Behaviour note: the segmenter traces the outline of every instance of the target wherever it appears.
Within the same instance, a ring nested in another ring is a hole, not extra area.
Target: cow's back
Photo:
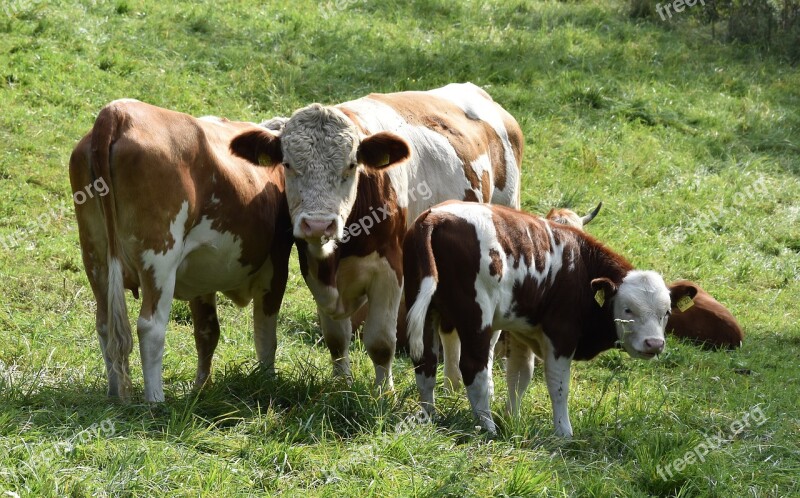
[[[407,208],[407,225],[411,225],[418,215],[431,206],[447,200],[462,200],[493,203],[515,207],[519,207],[520,170],[523,148],[523,136],[518,123],[482,89],[470,83],[452,84],[433,90],[370,95],[338,106],[360,129],[364,135],[387,130],[402,137],[411,145],[411,157],[409,162],[387,171],[402,207]]]

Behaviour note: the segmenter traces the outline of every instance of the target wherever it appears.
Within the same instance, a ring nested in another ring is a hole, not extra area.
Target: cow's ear
[[[235,137],[231,142],[230,147],[230,151],[235,155],[245,159],[254,164],[262,166],[274,166],[283,162],[280,138],[266,131],[260,130],[252,130],[243,133]]]
[[[688,307],[680,301],[685,302],[687,297],[690,300],[696,296],[698,292],[698,287],[690,281],[684,281],[675,282],[669,286],[671,303],[672,308],[678,307],[686,309]]]
[[[594,299],[599,306],[603,307],[606,302],[607,302],[616,294],[618,287],[611,279],[604,277],[592,279],[591,284]]]
[[[410,149],[408,143],[402,138],[390,132],[379,132],[368,137],[361,141],[357,153],[357,159],[359,163],[373,169],[381,169],[389,167],[405,161],[410,155]]]

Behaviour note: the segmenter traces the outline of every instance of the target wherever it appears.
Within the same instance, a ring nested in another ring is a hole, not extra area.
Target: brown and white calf
[[[469,83],[448,85],[434,90],[371,95],[335,106],[310,105],[293,113],[278,137],[263,131],[250,131],[236,138],[230,146],[236,154],[266,166],[283,164],[286,171],[286,191],[299,253],[302,273],[317,303],[323,335],[332,356],[335,375],[350,377],[348,351],[352,333],[349,317],[368,302],[369,306],[363,330],[363,343],[374,364],[376,387],[392,386],[391,365],[395,350],[397,316],[403,287],[402,241],[408,226],[423,210],[444,200],[458,199],[518,206],[523,137],[517,122],[483,90]]]
[[[460,354],[460,344],[457,334],[441,334],[440,339],[444,344],[444,375],[446,379],[445,386],[450,390],[455,391],[459,390],[462,383],[459,366]],[[581,230],[596,217],[602,206],[601,201],[593,211],[582,217],[570,209],[564,208],[552,208],[545,217],[546,219]],[[494,355],[504,359],[508,356],[506,351],[509,346],[509,341],[507,332],[501,332],[494,350]],[[403,345],[407,347],[407,336],[403,335]],[[529,368],[533,369],[533,362]],[[531,362],[535,361],[532,357]],[[398,343],[400,338],[398,334]]]
[[[198,355],[196,386],[202,385],[210,375],[212,358],[220,335],[214,294],[221,291],[241,307],[253,300],[255,346],[258,359],[270,367],[275,361],[277,313],[285,290],[292,239],[282,168],[257,168],[229,152],[230,141],[239,134],[258,129],[253,123],[233,122],[217,118],[196,118],[133,100],[117,100],[102,108],[90,133],[77,144],[70,159],[70,180],[74,197],[83,261],[97,304],[96,327],[108,377],[108,395],[126,397],[130,396],[129,359],[133,340],[123,291],[130,289],[136,297],[141,287],[142,304],[137,323],[146,401],[163,401],[162,364],[166,328],[173,298],[189,300]],[[97,195],[77,194],[96,184],[108,186]]]
[[[546,382],[551,399],[556,433],[563,436],[573,435],[567,408],[570,367],[572,360],[587,360],[620,342],[632,357],[651,358],[664,349],[664,329],[672,303],[685,294],[693,295],[694,288],[668,290],[658,273],[636,270],[625,260],[582,231],[505,207],[448,201],[422,214],[408,232],[404,244],[405,297],[409,310],[407,321],[411,356],[414,361],[417,381],[424,407],[432,409],[438,350],[436,328],[443,334],[457,334],[461,342],[460,369],[473,412],[485,430],[495,432],[489,404],[493,388],[491,369],[495,342],[501,329],[510,332],[507,367],[510,413],[518,415],[519,402],[531,380],[534,354],[544,360]]]

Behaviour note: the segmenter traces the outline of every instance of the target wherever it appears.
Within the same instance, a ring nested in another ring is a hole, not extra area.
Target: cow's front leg
[[[254,340],[256,355],[257,359],[261,365],[270,374],[274,374],[275,370],[275,365],[277,345],[277,331],[278,313],[274,310],[268,310],[264,305],[264,297],[256,296],[253,307],[254,329]]]
[[[375,387],[377,391],[393,389],[392,366],[396,347],[397,317],[402,291],[402,283],[397,280],[396,273],[386,261],[384,269],[378,271],[367,289],[369,311],[363,329],[363,342],[368,354],[373,361],[375,372]]]
[[[197,297],[189,301],[192,318],[198,362],[196,375],[193,388],[200,389],[211,380],[211,371],[213,355],[218,344],[220,333],[220,328],[216,308],[216,295],[212,293]]]
[[[326,345],[330,352],[333,363],[333,373],[334,377],[342,378],[346,380],[348,384],[352,383],[352,376],[349,355],[349,350],[352,334],[352,327],[349,317],[337,320],[332,318],[318,306],[318,314],[323,335]]]
[[[568,411],[568,401],[570,377],[571,357],[564,356],[556,357],[554,348],[549,340],[545,340],[544,365],[546,382],[552,405],[555,435],[571,439],[573,432]]]
[[[288,261],[291,244],[276,242],[277,247],[273,248],[273,253],[264,264],[262,271],[270,280],[264,283],[264,292],[260,295],[256,292],[253,309],[254,327],[254,341],[257,360],[269,374],[274,374],[275,370],[277,343],[277,327],[279,310],[285,291],[288,278]]]

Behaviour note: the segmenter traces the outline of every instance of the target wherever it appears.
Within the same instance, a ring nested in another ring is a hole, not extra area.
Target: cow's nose
[[[663,351],[665,343],[664,339],[645,339],[644,343],[647,353],[659,353]]]
[[[322,236],[331,237],[335,232],[335,221],[328,219],[322,219],[304,218],[301,222],[301,229],[304,235],[305,236],[311,238],[321,238]]]

